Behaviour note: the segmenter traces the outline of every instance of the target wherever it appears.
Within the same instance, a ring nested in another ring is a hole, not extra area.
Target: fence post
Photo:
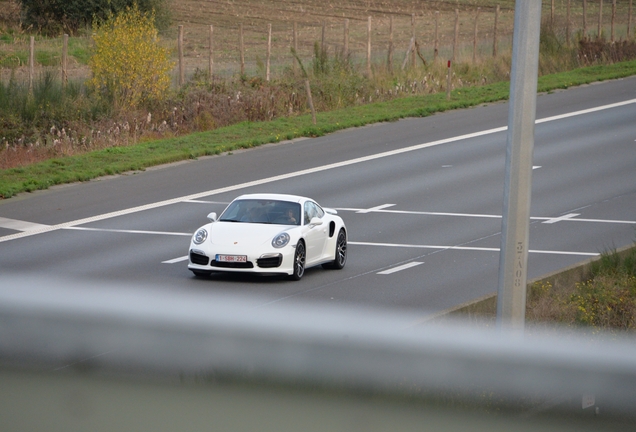
[[[615,41],[615,26],[616,6],[616,0],[612,0],[612,6],[611,25],[611,42],[614,43]]]
[[[413,38],[411,38],[410,42],[403,61],[401,69],[404,70],[408,62],[408,61],[410,54],[414,49],[415,43],[415,39]]]
[[[451,100],[451,84],[452,64],[452,60],[448,60],[447,67],[447,100]]]
[[[270,80],[270,69],[271,49],[272,27],[272,23],[268,23],[268,38],[267,49],[266,70],[266,81],[269,82]]]
[[[209,32],[209,78],[211,82],[213,75],[214,64],[213,55],[213,25],[210,25]]]
[[[326,30],[326,25],[325,21],[322,22],[321,35],[321,43],[320,47],[321,51],[321,56],[323,56],[326,50],[325,46]]]
[[[493,38],[493,57],[496,58],[497,56],[497,35],[498,19],[500,10],[500,6],[498,5],[497,4],[495,11],[494,23]]]
[[[550,21],[550,25],[553,26],[554,24],[555,6],[555,0],[551,0],[551,4]]]
[[[344,24],[344,28],[343,55],[343,61],[347,61],[348,60],[349,52],[349,19],[345,19]]]
[[[295,53],[298,53],[298,45],[297,26],[297,22],[295,21],[294,20],[293,25],[292,46]],[[296,61],[292,61],[292,65],[294,73],[295,72],[297,71],[297,66]]]
[[[603,7],[603,0],[599,0],[598,22],[598,28],[597,35],[597,39],[600,39],[602,35],[602,17],[603,11],[602,13]]]
[[[34,36],[30,36],[30,42],[29,65],[29,94],[32,95],[33,91],[34,69]]]
[[[315,108],[313,102],[309,81],[306,77],[305,82],[305,86],[308,99],[308,104],[309,104],[312,115],[312,121],[315,126],[317,122],[316,117],[316,113]]]
[[[371,78],[371,16],[368,16],[367,25],[367,76]]]
[[[179,68],[179,86],[183,86],[185,79],[184,57],[183,50],[183,38],[184,30],[183,25],[178,25],[178,46]]]
[[[583,16],[583,29],[582,31],[584,40],[585,39],[587,39],[587,0],[583,0],[583,12],[582,10]]]
[[[570,35],[571,29],[570,30],[571,9],[571,0],[567,0],[566,13],[566,46],[570,46]]]
[[[455,8],[455,19],[454,36],[453,47],[452,56],[452,60],[454,61],[456,57],[456,53],[458,44],[459,34],[459,10]]]
[[[416,42],[415,25],[415,13],[411,14],[411,29],[412,39]],[[412,68],[414,69],[416,65],[416,63],[415,42],[413,48],[411,52],[411,60]]]
[[[240,62],[240,72],[241,76],[245,76],[245,61],[244,44],[244,40],[243,25],[241,22],[239,25],[239,40]]]
[[[439,34],[438,30],[439,26],[439,11],[435,11],[435,19],[434,40],[434,62],[437,60],[438,56]]]
[[[478,6],[475,18],[474,27],[474,31],[473,52],[473,64],[477,63],[476,62],[477,54],[477,49],[478,29],[478,20],[480,13],[480,8]]]
[[[632,0],[629,0],[628,16],[627,33],[626,39],[628,39],[631,37],[632,23]]]
[[[63,38],[62,63],[62,82],[65,88],[68,82],[68,41],[69,35],[64,33]]]
[[[388,49],[387,68],[389,73],[392,73],[393,67],[393,48],[394,50],[393,41],[393,17],[391,14],[389,21],[389,44]]]

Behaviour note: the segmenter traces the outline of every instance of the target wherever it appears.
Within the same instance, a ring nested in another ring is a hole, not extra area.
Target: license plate
[[[217,253],[216,258],[215,258],[217,262],[237,262],[241,263],[243,262],[247,262],[247,256],[243,255],[218,255]]]

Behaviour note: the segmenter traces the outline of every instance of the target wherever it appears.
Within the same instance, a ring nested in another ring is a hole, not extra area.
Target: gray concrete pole
[[[523,331],[525,319],[530,202],[532,175],[532,162],[536,113],[536,102],[541,12],[541,1],[522,1],[516,3],[514,20],[513,49],[510,92],[503,216],[497,303],[497,327],[502,328],[511,328]]]

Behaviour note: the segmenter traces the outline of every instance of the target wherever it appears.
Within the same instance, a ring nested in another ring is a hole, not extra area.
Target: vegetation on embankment
[[[316,125],[312,124],[311,115],[304,115],[261,122],[245,122],[205,132],[165,139],[144,142],[128,146],[106,148],[101,150],[53,159],[16,168],[0,170],[0,197],[7,198],[21,192],[45,189],[53,185],[79,181],[86,181],[97,177],[144,169],[156,165],[221,153],[302,137],[320,136],[337,130],[385,121],[394,121],[402,118],[425,116],[453,109],[465,108],[508,99],[509,83],[500,82],[478,87],[467,87],[455,90],[449,101],[443,93],[399,98],[384,102],[368,104],[345,109],[318,113]],[[539,78],[538,89],[543,92],[599,81],[624,77],[636,74],[636,60],[609,65],[589,67]]]
[[[573,328],[591,328],[609,331],[632,331],[636,329],[636,247],[631,247],[621,252],[613,251],[603,253],[599,259],[586,266],[581,277],[566,281],[550,280],[545,279],[532,285],[528,297],[526,308],[526,319],[528,323],[556,324]]]

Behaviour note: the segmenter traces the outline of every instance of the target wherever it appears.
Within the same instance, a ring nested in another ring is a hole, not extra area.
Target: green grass
[[[310,115],[278,119],[270,122],[242,123],[219,129],[174,138],[151,141],[128,147],[119,147],[51,160],[19,168],[0,170],[0,197],[9,198],[18,193],[44,189],[54,185],[88,180],[102,176],[144,169],[152,166],[209,155],[219,154],[243,148],[249,148],[293,138],[321,136],[338,130],[380,122],[393,121],[409,117],[421,117],[444,111],[475,106],[508,99],[509,82],[502,82],[480,87],[465,87],[454,91],[450,101],[446,101],[446,95],[440,93],[424,96],[415,96],[328,112],[317,113],[317,124],[313,125]],[[636,60],[615,64],[589,67],[539,78],[538,89],[543,92],[600,81],[636,75]]]
[[[0,67],[5,68],[13,68],[28,65],[29,57],[29,42],[25,35],[16,36],[9,33],[0,34]],[[62,50],[62,37],[48,39],[42,38],[36,38],[35,55],[35,60],[38,65],[45,66],[57,66],[61,64]],[[68,48],[68,55],[80,64],[86,65],[90,57],[90,42],[88,38],[84,37],[69,37]]]

